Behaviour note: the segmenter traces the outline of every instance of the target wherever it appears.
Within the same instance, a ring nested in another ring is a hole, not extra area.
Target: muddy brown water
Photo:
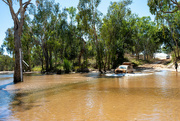
[[[52,120],[59,121],[136,121],[176,121],[180,120],[180,73],[165,71],[157,72],[149,74],[138,74],[136,77],[136,74],[122,77],[112,77],[100,76],[96,73],[82,74],[49,75],[24,75],[24,83],[12,84],[12,74],[8,75],[0,75],[0,121],[8,120],[9,121],[48,121]]]

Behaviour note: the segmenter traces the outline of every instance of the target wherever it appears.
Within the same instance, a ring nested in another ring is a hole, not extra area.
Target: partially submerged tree
[[[31,1],[32,0],[29,0],[23,3],[23,1],[21,0],[17,0],[17,1],[19,4],[19,8],[17,12],[16,13],[13,7],[13,5],[14,1],[12,0],[1,0],[6,4],[7,4],[10,10],[11,15],[14,22],[14,36],[15,52],[15,59],[14,76],[14,83],[20,82],[23,81],[22,74],[22,65],[21,54],[22,56],[21,51],[21,37],[23,29],[23,27],[25,16],[25,12],[27,8]]]

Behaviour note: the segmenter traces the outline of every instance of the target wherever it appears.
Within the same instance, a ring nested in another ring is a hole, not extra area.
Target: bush
[[[72,64],[69,60],[65,59],[64,58],[63,67],[64,71],[65,69],[65,73],[69,73],[72,68]]]
[[[34,66],[36,67],[32,68],[32,71],[39,71],[39,73],[42,69],[41,66]]]
[[[63,65],[60,65],[60,64],[56,66],[56,70],[63,70]]]

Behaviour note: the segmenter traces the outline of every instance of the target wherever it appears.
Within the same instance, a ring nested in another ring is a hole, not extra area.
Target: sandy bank
[[[0,71],[0,74],[10,74],[14,73],[14,71]]]

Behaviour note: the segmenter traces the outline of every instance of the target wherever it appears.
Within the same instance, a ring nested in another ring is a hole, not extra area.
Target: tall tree
[[[155,15],[156,15],[157,24],[158,23],[160,23],[162,25],[168,25],[170,29],[170,34],[171,32],[172,39],[175,43],[174,51],[176,58],[180,58],[179,51],[178,42],[178,38],[177,33],[180,33],[175,30],[176,28],[174,27],[178,25],[174,24],[177,19],[178,21],[179,17],[177,14],[179,14],[180,6],[180,1],[176,0],[148,0],[148,5],[150,8],[150,12]]]
[[[15,83],[23,81],[22,74],[22,65],[21,54],[22,56],[21,50],[22,46],[21,48],[21,37],[23,29],[23,27],[25,16],[25,12],[27,8],[31,1],[32,0],[29,0],[23,3],[23,0],[17,0],[18,3],[19,1],[19,8],[17,12],[16,13],[13,7],[13,5],[15,1],[11,0],[1,0],[6,4],[7,4],[10,10],[11,15],[14,22],[14,35],[15,51],[15,59],[14,76],[14,83]]]
[[[29,16],[27,14],[26,17],[23,27],[23,33],[21,39],[22,37],[22,45],[23,55],[22,53],[23,57],[24,63],[26,62],[28,64],[23,64],[24,70],[32,71],[31,70],[31,54],[33,45],[34,45],[32,37],[31,26],[31,21]]]
[[[108,62],[108,70],[110,67],[110,63],[112,63],[112,68],[116,68],[117,66],[123,62],[125,49],[126,49],[130,46],[128,46],[131,42],[130,43],[131,37],[131,32],[132,34],[131,27],[131,22],[129,21],[131,16],[131,12],[129,8],[127,6],[131,4],[133,2],[130,0],[124,0],[120,2],[111,2],[111,4],[109,7],[107,15],[103,18],[104,22],[101,30],[102,37],[105,42],[106,48],[107,46]]]
[[[102,65],[101,58],[99,43],[99,35],[101,23],[101,18],[100,20],[101,13],[97,10],[99,9],[97,9],[101,1],[102,0],[80,0],[78,6],[79,14],[79,18],[81,21],[82,27],[81,25],[83,32],[84,30],[85,35],[82,36],[88,36],[92,41],[96,48],[97,57],[96,57],[98,64],[99,71],[101,72]]]
[[[49,32],[48,34],[49,30],[49,22],[52,10],[53,3],[51,0],[51,2],[47,0],[39,0],[37,4],[37,10],[34,8],[35,9],[33,15],[34,13],[34,18],[33,23],[34,21],[34,30],[33,34],[36,44],[34,45],[39,46],[40,44],[44,57],[45,57],[46,69],[47,73],[49,70],[49,65],[50,63],[49,58],[49,54],[48,50],[49,50],[48,46]]]

